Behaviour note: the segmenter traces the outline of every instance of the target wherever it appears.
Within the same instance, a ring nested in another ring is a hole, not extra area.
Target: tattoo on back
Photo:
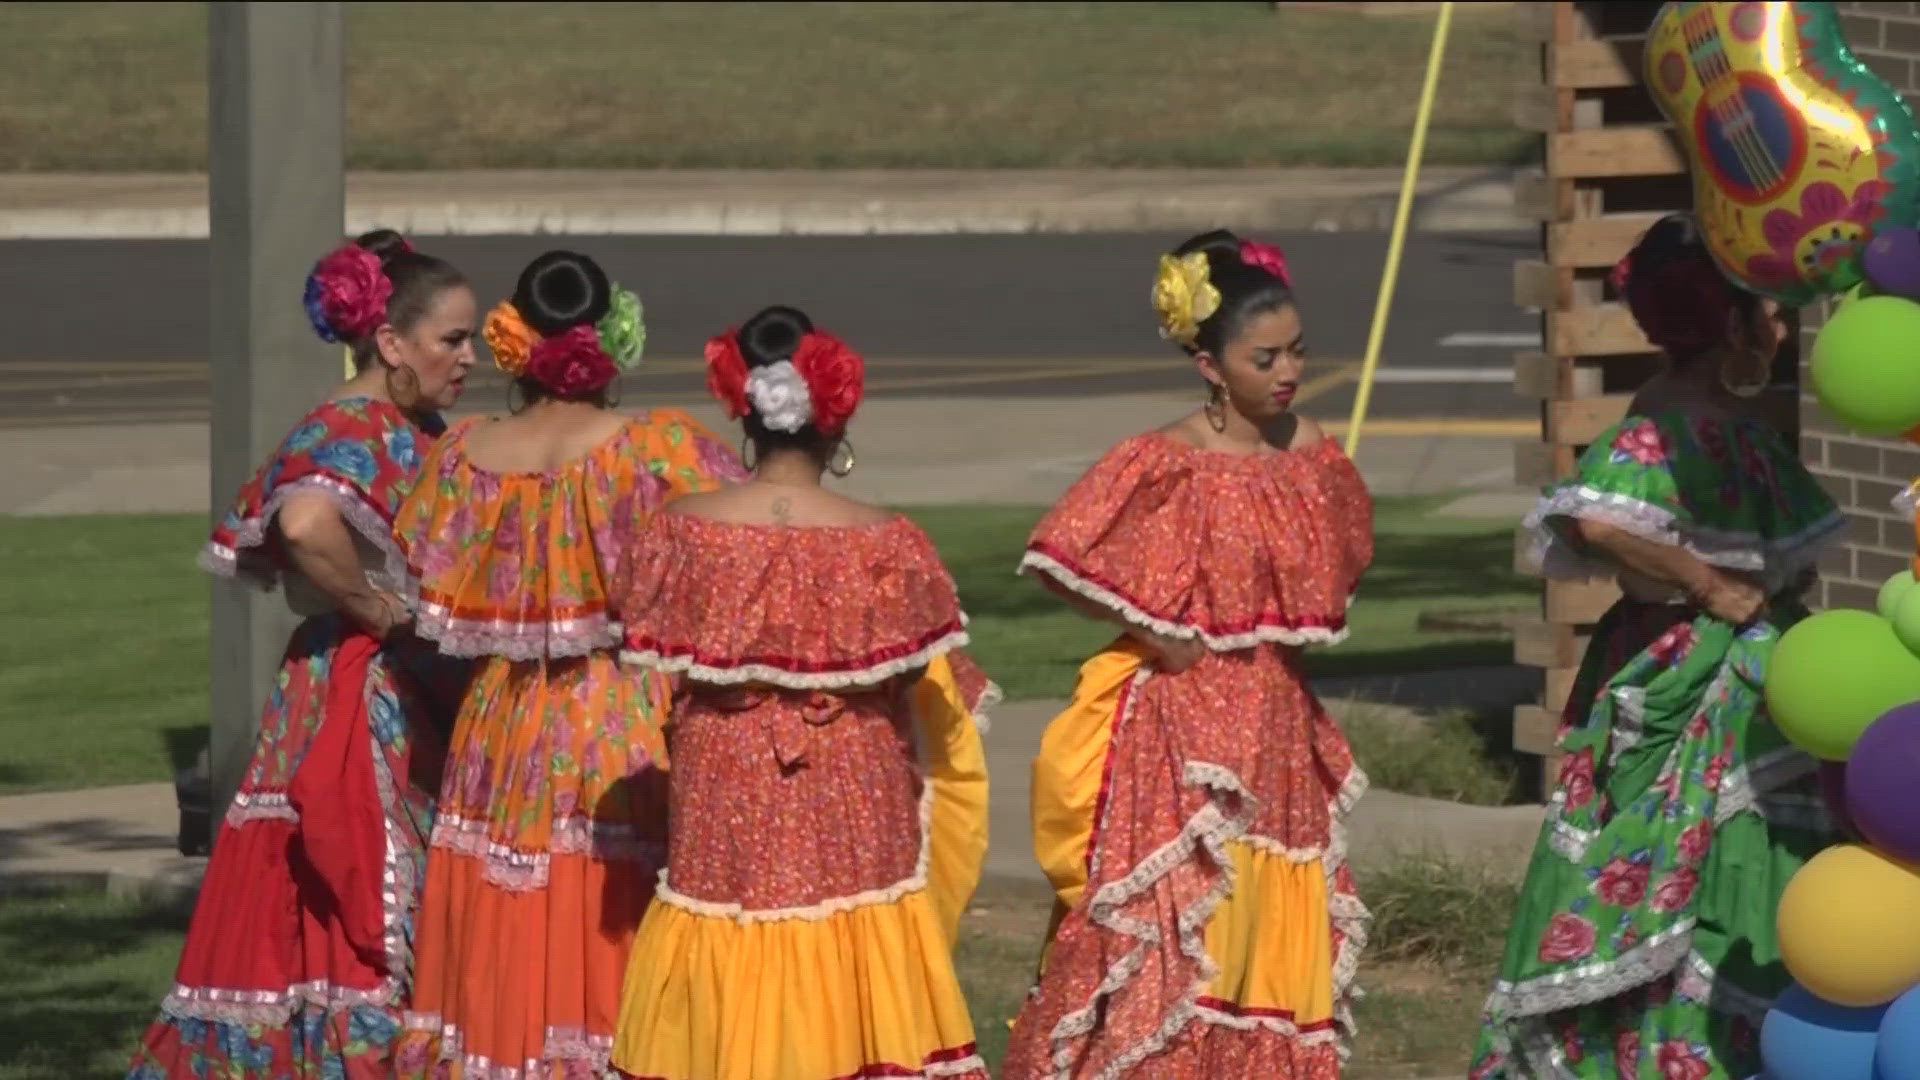
[[[776,522],[782,526],[791,524],[791,502],[789,497],[781,496],[774,500],[771,507],[771,512]]]

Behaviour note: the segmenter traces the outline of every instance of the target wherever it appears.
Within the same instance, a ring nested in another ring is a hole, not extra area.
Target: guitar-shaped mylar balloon
[[[1645,82],[1687,151],[1692,171],[1696,214],[1710,250],[1729,278],[1752,291],[1798,306],[1861,282],[1863,249],[1878,229],[1911,228],[1920,217],[1920,132],[1902,99],[1849,52],[1831,2],[1669,2],[1663,6],[1648,33]]]

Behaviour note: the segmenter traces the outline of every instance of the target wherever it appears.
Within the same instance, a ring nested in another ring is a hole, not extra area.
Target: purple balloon
[[[1847,804],[1846,791],[1846,763],[1823,761],[1818,763],[1817,777],[1820,796],[1829,814],[1840,831],[1849,835],[1857,835],[1858,831],[1853,824]]]
[[[1894,228],[1880,232],[1866,245],[1862,257],[1862,264],[1868,279],[1879,293],[1920,300],[1920,230],[1909,228]]]
[[[1908,862],[1920,862],[1920,702],[1893,708],[1869,725],[1856,744],[1846,765],[1844,781],[1846,805],[1853,825],[1863,838],[1885,855]]]

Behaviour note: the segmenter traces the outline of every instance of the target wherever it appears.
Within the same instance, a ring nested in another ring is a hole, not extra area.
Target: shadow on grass
[[[204,724],[168,727],[162,730],[161,735],[170,765],[176,772],[193,766],[199,756],[210,745],[210,728]]]
[[[181,907],[115,899],[93,892],[9,896],[0,902],[0,1045],[9,1048],[0,1078],[123,1076],[126,1064],[169,983],[188,916]]]

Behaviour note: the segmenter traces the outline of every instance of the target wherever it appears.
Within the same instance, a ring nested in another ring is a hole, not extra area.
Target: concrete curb
[[[639,235],[816,236],[1001,234],[1193,231],[1219,225],[1273,231],[1379,231],[1390,227],[1398,199],[1399,172],[1368,170],[1161,170],[849,173],[628,172],[584,173],[349,174],[346,232],[386,225],[416,235]],[[205,180],[197,176],[102,176],[17,174],[0,180],[0,239],[200,239],[209,235]],[[1417,195],[1412,227],[1426,231],[1503,230],[1524,227],[1512,208],[1512,178],[1507,172],[1431,170]]]

